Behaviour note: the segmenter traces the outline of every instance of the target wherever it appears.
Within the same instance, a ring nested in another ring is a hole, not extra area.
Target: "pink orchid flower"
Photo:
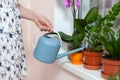
[[[71,0],[64,0],[64,3],[67,8],[70,8],[71,4]]]
[[[67,8],[71,8],[70,7],[73,2],[74,1],[76,5],[77,9],[79,7],[81,2],[79,1],[81,0],[64,0],[64,4]]]
[[[81,4],[80,0],[76,0],[76,6],[77,8],[80,7],[80,3]]]

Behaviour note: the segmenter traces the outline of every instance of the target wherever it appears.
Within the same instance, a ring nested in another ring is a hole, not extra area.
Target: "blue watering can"
[[[56,59],[58,59],[73,53],[76,52],[77,52],[84,49],[85,48],[80,48],[67,52],[58,54],[60,48],[62,44],[61,42],[61,38],[58,32],[56,31],[54,31],[50,33],[47,33],[41,36],[38,41],[36,47],[34,49],[34,57],[41,62],[43,62],[49,64],[54,63]],[[58,35],[56,36],[60,39],[58,40],[57,38],[49,36],[51,35],[49,34],[53,34]],[[33,37],[33,41],[32,39],[33,42],[33,46],[34,44],[34,38],[36,33],[34,33]]]

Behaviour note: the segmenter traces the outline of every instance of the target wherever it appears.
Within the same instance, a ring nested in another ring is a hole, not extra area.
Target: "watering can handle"
[[[53,32],[55,32],[57,34],[60,41],[60,45],[62,46],[62,40],[60,35],[59,32],[54,29],[53,28]]]
[[[39,31],[40,30],[37,31],[33,33],[32,42],[32,46],[35,47],[35,41],[34,40],[36,35]],[[57,34],[59,38],[60,42],[61,47],[62,46],[62,42],[60,34],[58,32],[58,30],[57,32],[54,28],[53,31],[53,33]],[[47,33],[43,35],[49,34],[51,33]]]

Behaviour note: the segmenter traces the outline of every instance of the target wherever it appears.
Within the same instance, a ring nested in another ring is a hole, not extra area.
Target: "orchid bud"
[[[80,7],[81,1],[80,0],[76,0],[76,6],[77,8]]]
[[[71,4],[71,0],[64,0],[64,5],[68,8],[70,8]]]

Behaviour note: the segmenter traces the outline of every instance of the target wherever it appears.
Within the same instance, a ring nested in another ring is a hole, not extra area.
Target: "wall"
[[[31,43],[32,41],[32,36],[34,31],[38,30],[38,29],[34,23],[30,21],[22,19],[22,25],[23,35],[25,50],[27,59],[26,60],[27,67],[28,71],[28,75],[26,79],[24,80],[67,80],[65,79],[72,80],[79,80],[81,79],[77,77],[63,69],[56,64],[45,64],[38,61],[33,57],[33,48]],[[20,3],[24,5],[24,6],[40,13],[44,15],[49,18],[52,22],[53,24],[54,22],[54,0],[21,0]],[[40,32],[39,35],[40,35],[44,32]],[[58,0],[60,1],[62,0]]]
[[[71,11],[71,8],[67,8],[64,6],[64,2],[63,1],[65,0],[54,0],[55,4],[54,2],[54,21],[55,19],[54,24],[56,30],[65,32],[67,34],[71,35],[73,31],[73,19]],[[78,15],[79,13],[79,18],[84,18],[90,8],[90,0],[81,0],[81,4],[80,9]],[[96,2],[93,0],[91,0],[95,2],[94,3]]]

